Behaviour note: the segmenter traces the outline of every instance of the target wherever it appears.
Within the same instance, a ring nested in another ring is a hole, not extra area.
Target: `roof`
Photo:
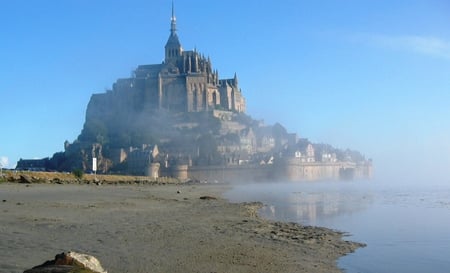
[[[181,44],[179,40],[178,36],[174,31],[169,37],[167,42],[165,46],[166,48],[169,47],[181,47]]]

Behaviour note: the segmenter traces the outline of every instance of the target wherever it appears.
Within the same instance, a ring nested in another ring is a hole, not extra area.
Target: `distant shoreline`
[[[269,221],[256,216],[260,203],[233,204],[219,197],[229,186],[223,185],[164,183],[131,185],[109,181],[100,186],[72,183],[68,185],[0,183],[0,208],[2,212],[2,231],[0,235],[0,251],[4,252],[0,267],[12,273],[17,273],[50,259],[56,254],[68,250],[80,251],[96,256],[108,272],[315,272],[340,272],[336,265],[336,259],[364,245],[342,240],[343,233],[324,228],[303,226],[296,224]],[[137,184],[134,178],[129,184]]]

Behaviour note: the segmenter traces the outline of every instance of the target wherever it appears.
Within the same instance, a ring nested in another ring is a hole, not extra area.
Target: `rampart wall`
[[[189,167],[188,174],[189,178],[196,180],[208,182],[240,182],[263,181],[276,180],[276,174],[275,169],[273,165],[251,166],[244,166],[218,166],[196,167]]]
[[[219,166],[191,167],[187,170],[189,179],[211,182],[258,181],[272,181],[277,180],[300,181],[330,180],[347,179],[353,179],[370,178],[372,174],[372,169],[371,165],[358,165],[354,163],[347,162],[309,163],[293,160],[287,160],[281,163],[270,165],[258,165],[250,166],[246,165],[240,166]]]

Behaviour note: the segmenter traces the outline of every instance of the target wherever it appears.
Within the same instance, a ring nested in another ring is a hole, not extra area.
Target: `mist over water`
[[[350,240],[366,243],[367,247],[359,249],[355,252],[340,259],[339,266],[349,273],[368,272],[450,272],[450,238],[448,234],[450,227],[450,183],[444,179],[439,180],[411,181],[386,180],[364,181],[293,182],[253,183],[238,184],[224,196],[232,201],[262,201],[265,205],[260,212],[263,217],[275,220],[296,222],[306,225],[322,226],[347,232]]]

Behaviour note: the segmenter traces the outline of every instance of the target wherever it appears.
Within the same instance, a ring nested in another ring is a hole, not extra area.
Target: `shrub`
[[[83,174],[83,170],[79,169],[74,169],[72,172],[72,173],[75,177],[80,179],[82,178],[84,173]]]

